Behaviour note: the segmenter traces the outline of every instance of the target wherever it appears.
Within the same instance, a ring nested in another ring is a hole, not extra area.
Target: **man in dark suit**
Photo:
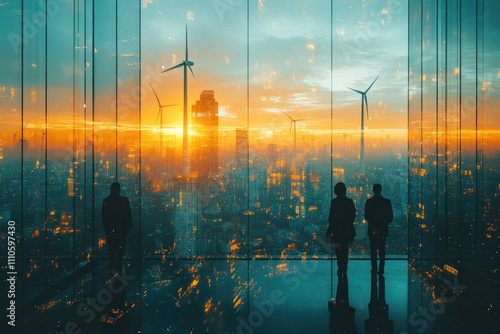
[[[128,198],[120,195],[120,185],[118,182],[114,182],[111,186],[111,194],[103,200],[102,213],[103,226],[106,234],[108,246],[109,263],[112,276],[117,274],[122,275],[122,260],[125,246],[126,238],[132,226],[132,218],[130,204]]]
[[[388,235],[388,225],[393,221],[393,213],[391,201],[381,196],[382,186],[379,184],[374,184],[373,187],[374,196],[368,199],[365,204],[365,212],[364,216],[368,223],[368,234],[370,241],[371,264],[372,268],[371,272],[374,276],[377,272],[377,248],[380,258],[380,265],[378,273],[380,275],[384,275],[385,255],[385,240]]]

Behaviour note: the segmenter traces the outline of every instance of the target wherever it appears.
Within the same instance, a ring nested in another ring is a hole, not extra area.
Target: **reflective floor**
[[[266,260],[244,261],[234,260],[182,261],[144,260],[126,262],[123,275],[110,279],[107,263],[102,262],[66,289],[58,293],[47,302],[37,306],[24,316],[24,333],[33,330],[40,333],[264,333],[429,333],[440,332],[436,326],[454,316],[449,305],[436,300],[437,285],[433,283],[431,274],[423,275],[408,267],[408,260],[387,260],[384,278],[371,280],[369,260],[353,260],[349,262],[347,278],[338,279],[335,262],[333,276],[330,260],[312,260],[270,261]],[[430,305],[431,314],[420,313],[423,305]],[[449,307],[445,312],[435,312],[435,305]],[[452,300],[448,294],[440,296]]]

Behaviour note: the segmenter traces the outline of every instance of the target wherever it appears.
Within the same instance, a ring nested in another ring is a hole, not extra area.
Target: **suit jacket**
[[[102,213],[103,226],[107,236],[113,235],[116,236],[126,236],[129,232],[132,226],[132,217],[129,199],[126,197],[118,195],[110,195],[103,200]]]
[[[339,196],[331,200],[331,207],[329,215],[329,226],[327,234],[333,235],[331,242],[334,243],[348,243],[353,242],[356,235],[354,227],[354,221],[356,216],[356,212],[353,200],[345,196]]]
[[[380,195],[374,195],[374,196],[366,200],[365,207],[365,212],[364,217],[368,222],[368,236],[388,237],[388,225],[392,222],[393,218],[393,212],[391,202],[390,200],[385,198]]]

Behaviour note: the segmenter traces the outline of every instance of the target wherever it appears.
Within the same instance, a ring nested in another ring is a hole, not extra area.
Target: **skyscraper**
[[[242,166],[246,166],[247,158],[247,148],[249,141],[249,134],[247,129],[236,129],[236,161],[239,167]]]
[[[197,245],[196,241],[198,207],[197,206],[197,191],[195,185],[195,181],[186,176],[182,176],[174,180],[175,194],[175,203],[176,203],[174,224],[175,228],[175,248],[176,256],[181,257],[191,257],[197,255]]]
[[[196,133],[194,141],[193,158],[193,171],[197,172],[201,180],[217,172],[219,164],[218,163],[218,103],[215,99],[213,90],[205,90],[201,93],[200,98],[192,108],[192,115],[193,127]]]
[[[249,131],[246,129],[236,129],[235,134],[236,139],[235,154],[236,165],[234,181],[235,197],[235,205],[241,209],[247,209],[247,178],[248,174],[247,163],[248,159]]]

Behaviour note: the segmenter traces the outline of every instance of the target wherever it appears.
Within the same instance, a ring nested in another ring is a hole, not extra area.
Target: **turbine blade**
[[[365,92],[365,94],[368,92],[377,80],[379,77],[378,75],[377,78],[376,78]]]
[[[294,120],[286,113],[282,111],[281,112],[285,115],[292,121]]]
[[[353,89],[349,87],[346,87],[349,89],[360,94],[362,94],[364,93],[358,90]]]
[[[185,59],[187,63],[188,59],[188,38],[187,23],[186,25],[186,59]]]
[[[158,123],[158,121],[161,111],[162,113],[162,108],[160,105],[159,108],[157,116],[156,123]]]
[[[160,105],[160,107],[163,107],[161,108],[166,107],[177,106],[175,104],[171,105],[173,104],[169,105]]]
[[[149,81],[149,83],[151,87],[158,102],[159,107],[161,104],[161,103],[158,96],[155,91],[151,83]]]
[[[162,73],[175,69],[179,67],[184,66],[184,63],[180,63],[180,64],[174,66],[161,72]]]
[[[187,61],[186,63],[190,70],[194,78],[195,78],[195,76],[191,66]]]
[[[291,134],[292,128],[293,120],[291,120],[289,134]]]
[[[296,119],[295,122],[300,121],[304,121],[307,119]]]

